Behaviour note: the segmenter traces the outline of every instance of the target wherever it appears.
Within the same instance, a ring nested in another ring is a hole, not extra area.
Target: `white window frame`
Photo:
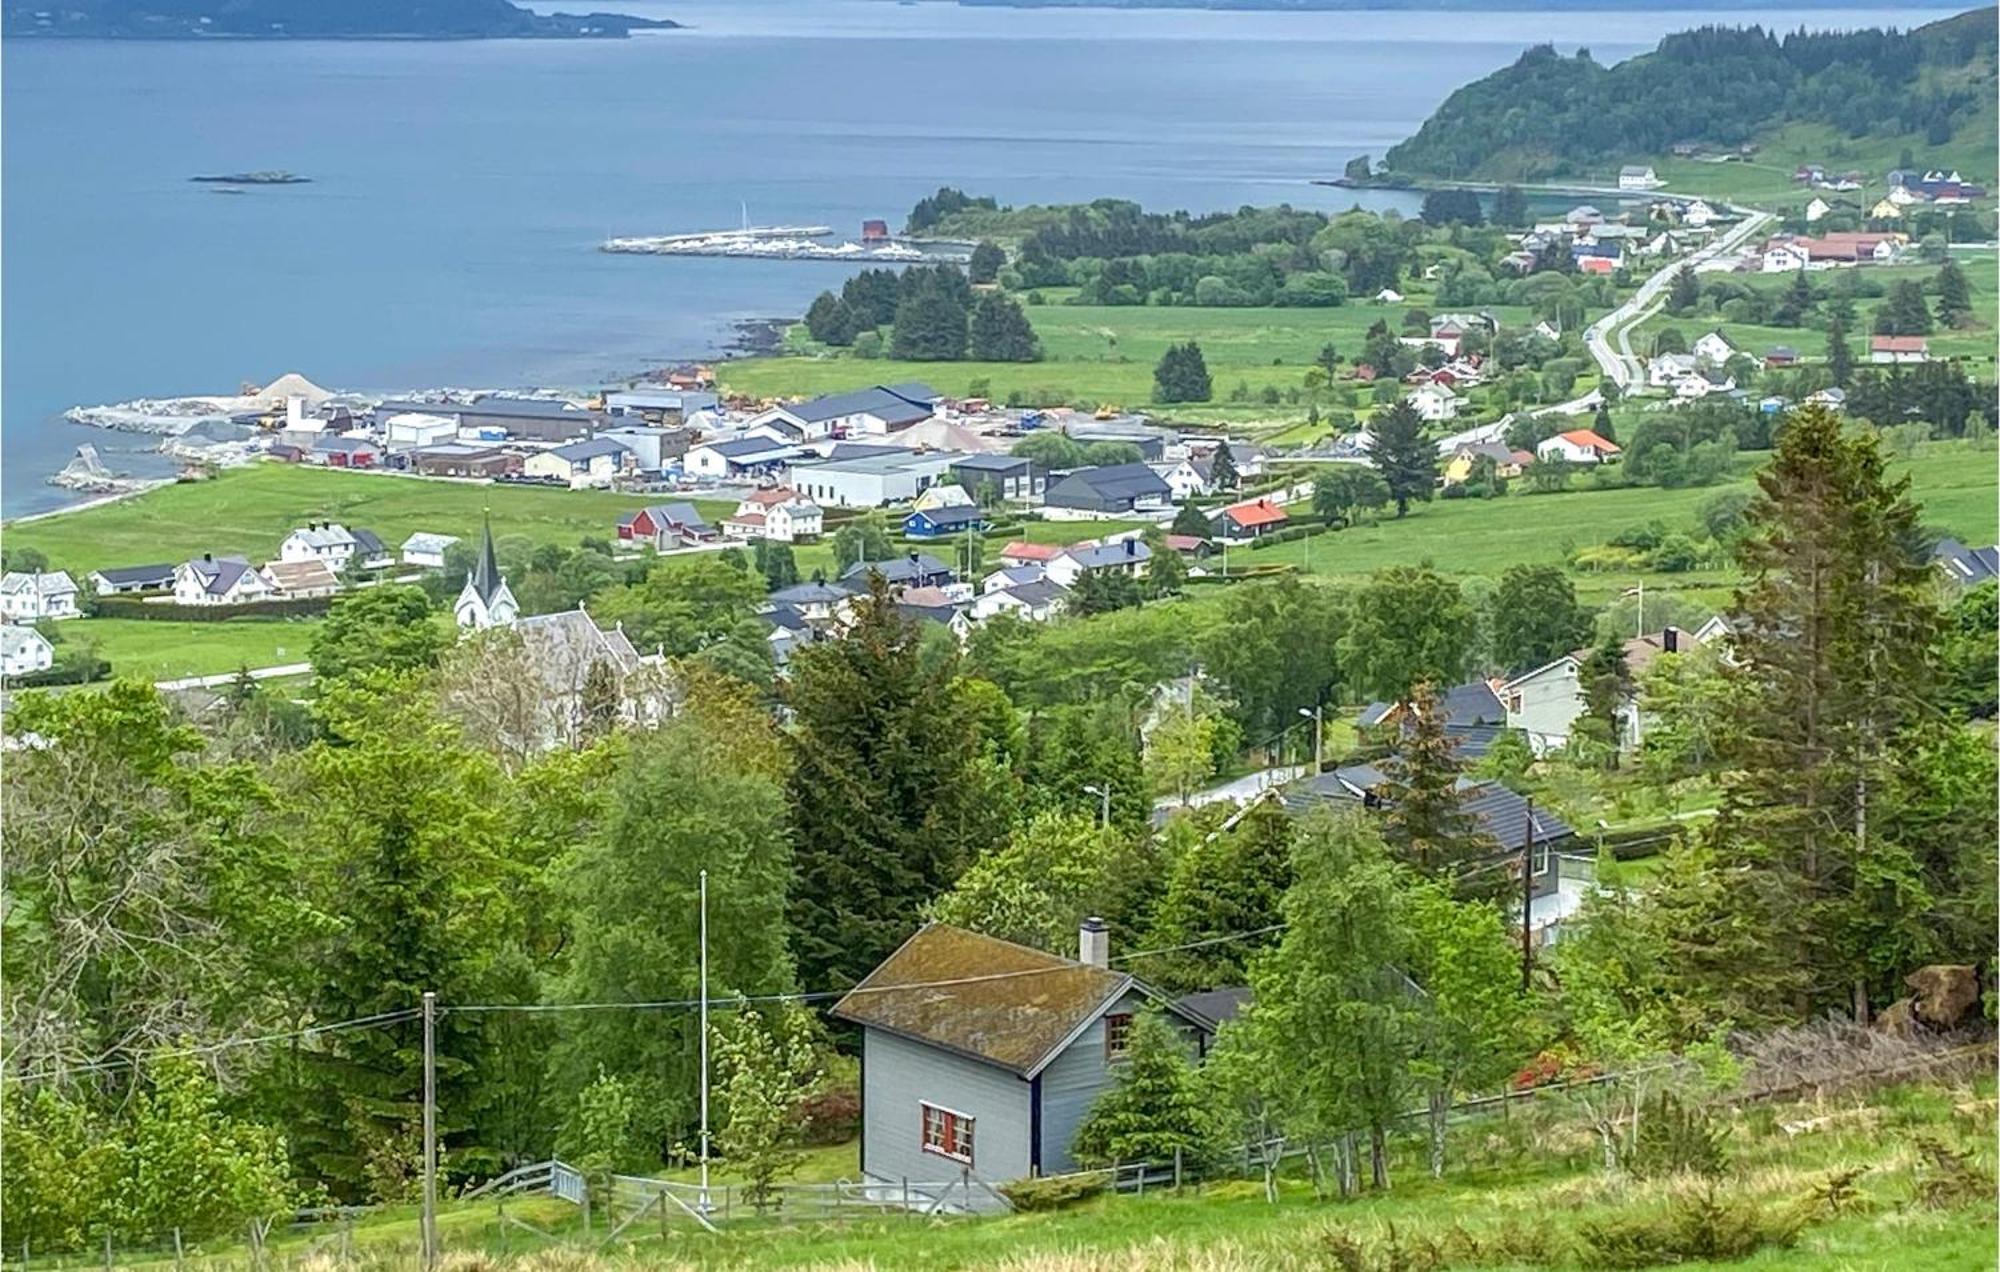
[[[949,1108],[919,1100],[920,1118],[920,1148],[922,1152],[938,1155],[969,1166],[973,1164],[975,1151],[976,1118]],[[932,1143],[932,1116],[937,1115],[939,1130],[938,1143]]]

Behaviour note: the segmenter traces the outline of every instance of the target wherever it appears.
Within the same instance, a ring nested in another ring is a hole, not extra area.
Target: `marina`
[[[828,226],[778,226],[611,238],[600,245],[601,251],[624,254],[704,256],[764,259],[897,263],[964,263],[970,259],[971,245],[944,241],[925,241],[920,245],[865,231],[862,241],[826,242],[835,232]]]

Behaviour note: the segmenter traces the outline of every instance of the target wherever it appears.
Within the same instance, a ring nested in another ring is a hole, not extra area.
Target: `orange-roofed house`
[[[1561,433],[1542,441],[1536,448],[1537,457],[1543,460],[1557,460],[1578,464],[1593,464],[1615,461],[1621,453],[1621,448],[1588,429],[1578,429]]]
[[[1266,499],[1256,499],[1221,508],[1210,515],[1210,526],[1215,537],[1231,541],[1254,539],[1286,528],[1289,518],[1283,507]]]
[[[1063,546],[1022,541],[1008,543],[999,556],[999,561],[1006,566],[1032,565],[1046,565],[1064,552]]]
[[[1909,363],[1921,363],[1929,360],[1927,340],[1921,336],[1877,336],[1870,337],[1870,362],[1880,364]]]

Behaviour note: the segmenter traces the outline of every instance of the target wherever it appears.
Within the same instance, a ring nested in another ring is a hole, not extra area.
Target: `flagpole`
[[[702,1210],[705,1214],[709,1209],[709,1168],[710,1146],[709,1111],[709,1030],[707,873],[704,868],[699,875],[699,984],[700,1006],[699,1015],[700,1117],[700,1185]]]

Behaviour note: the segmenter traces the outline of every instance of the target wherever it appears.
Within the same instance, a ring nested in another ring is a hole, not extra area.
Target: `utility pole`
[[[1521,914],[1522,936],[1522,989],[1525,994],[1530,990],[1532,963],[1532,936],[1533,858],[1536,829],[1533,801],[1530,797],[1526,802],[1526,831],[1522,854],[1522,907]]]
[[[436,1127],[435,1043],[436,995],[434,991],[425,991],[422,996],[423,1050],[423,1142],[422,1239],[424,1266],[427,1272],[437,1267],[439,1256],[436,1225],[436,1174],[437,1160]]]
[[[1110,812],[1110,791],[1107,782],[1106,786],[1090,785],[1084,785],[1085,793],[1099,795],[1101,803],[1101,811],[1100,828],[1108,828]]]
[[[704,1214],[709,1210],[709,1168],[710,1146],[709,1111],[709,1035],[707,873],[704,868],[699,875],[699,984],[700,1006],[699,1012],[700,1118],[700,1173],[701,1207]]]

